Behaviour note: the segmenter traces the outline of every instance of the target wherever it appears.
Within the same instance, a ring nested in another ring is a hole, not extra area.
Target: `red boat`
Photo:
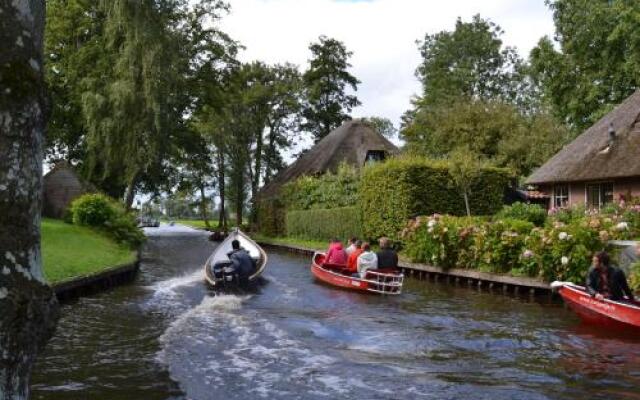
[[[586,291],[584,287],[575,285],[569,282],[554,282],[550,285],[557,290],[565,302],[584,322],[616,328],[631,329],[640,330],[640,303],[636,301],[632,302],[620,302],[607,299],[599,300],[593,297]]]
[[[404,275],[396,269],[379,269],[367,271],[365,277],[354,276],[348,271],[344,265],[330,264],[324,262],[325,258],[325,254],[321,253],[315,253],[312,259],[311,272],[315,278],[327,284],[345,289],[382,294],[392,294],[396,295],[401,293]]]

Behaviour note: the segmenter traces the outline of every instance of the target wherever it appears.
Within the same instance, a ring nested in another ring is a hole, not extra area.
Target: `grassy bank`
[[[45,219],[42,223],[42,250],[45,275],[50,283],[55,283],[78,277],[87,275],[116,266],[133,262],[136,256],[135,252],[90,229],[65,223],[57,220]]]
[[[263,235],[256,233],[252,233],[251,236],[255,241],[266,243],[281,245],[285,245],[294,246],[316,250],[322,251],[326,251],[328,247],[328,242],[314,240],[310,240],[302,239],[291,237],[271,237]]]
[[[202,220],[175,220],[175,223],[187,226],[198,229],[203,229],[207,228],[204,221]],[[215,222],[209,221],[209,228],[213,229],[217,227],[217,222]]]

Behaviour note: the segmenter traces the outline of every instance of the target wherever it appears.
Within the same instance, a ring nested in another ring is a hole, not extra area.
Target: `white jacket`
[[[377,269],[377,255],[370,251],[366,251],[368,252],[364,252],[358,257],[357,262],[357,270],[360,274],[363,278],[368,269]]]

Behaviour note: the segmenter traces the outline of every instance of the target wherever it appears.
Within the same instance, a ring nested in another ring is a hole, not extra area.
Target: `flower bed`
[[[552,210],[542,226],[537,227],[531,222],[518,219],[497,217],[493,219],[463,218],[436,214],[411,220],[401,234],[406,254],[415,262],[427,263],[444,268],[468,268],[500,273],[541,277],[549,281],[556,279],[583,282],[594,252],[605,249],[609,240],[636,238],[640,236],[640,206],[622,204],[608,207],[601,212],[590,212],[583,209]],[[635,268],[631,273],[631,282],[640,282],[640,268]]]

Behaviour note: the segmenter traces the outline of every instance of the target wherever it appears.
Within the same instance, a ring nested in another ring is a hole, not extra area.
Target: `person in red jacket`
[[[329,249],[326,255],[325,263],[331,264],[346,265],[347,261],[347,256],[344,250],[341,242],[337,239],[333,239],[330,244]]]
[[[357,260],[359,255],[363,253],[362,246],[362,241],[360,240],[356,240],[354,244],[354,248],[352,252],[349,254],[347,262],[347,269],[352,273],[356,273],[357,271]]]

